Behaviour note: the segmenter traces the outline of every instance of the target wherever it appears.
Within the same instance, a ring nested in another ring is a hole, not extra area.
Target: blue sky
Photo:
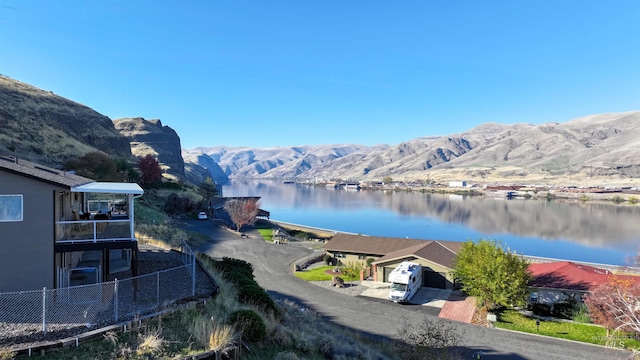
[[[132,117],[158,118],[178,132],[184,148],[219,145],[260,147],[350,143],[369,145],[396,144],[421,136],[459,133],[485,122],[522,123],[562,122],[589,114],[640,110],[640,1],[565,0],[481,1],[446,0],[420,1],[140,1],[0,0],[0,73],[84,104],[111,118]]]

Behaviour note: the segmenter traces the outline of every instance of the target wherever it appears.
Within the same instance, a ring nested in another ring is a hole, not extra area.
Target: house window
[[[358,257],[359,260],[366,260],[367,256],[366,254],[359,254]]]
[[[23,221],[23,195],[0,195],[0,222],[16,222]]]
[[[346,254],[342,253],[335,253],[334,256],[336,258],[346,258]]]

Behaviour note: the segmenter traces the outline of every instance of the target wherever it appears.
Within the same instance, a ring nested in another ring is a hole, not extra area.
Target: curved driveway
[[[253,264],[256,281],[275,298],[288,299],[316,311],[325,318],[343,326],[380,338],[391,338],[396,334],[398,325],[404,317],[411,321],[421,319],[423,314],[432,317],[428,312],[429,308],[415,305],[400,305],[382,300],[344,295],[310,284],[293,276],[291,272],[292,264],[295,260],[312,253],[311,249],[294,245],[277,245],[264,242],[257,232],[248,233],[249,238],[242,238],[233,233],[218,227],[210,221],[192,221],[184,225],[185,229],[199,232],[209,235],[213,241],[198,250],[218,259],[225,256],[244,260]],[[457,329],[464,334],[465,342],[464,347],[471,352],[482,350],[484,354],[483,359],[555,359],[559,360],[580,359],[626,359],[630,353],[581,343],[560,340],[552,338],[452,322]]]

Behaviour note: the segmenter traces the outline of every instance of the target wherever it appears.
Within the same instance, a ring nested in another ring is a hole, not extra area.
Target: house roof
[[[421,257],[439,263],[448,267],[452,260],[447,260],[450,255],[455,259],[456,254],[461,248],[463,243],[448,241],[422,240],[414,239],[367,236],[337,233],[324,245],[324,250],[334,252],[343,252],[376,255],[382,257],[375,262],[404,257],[408,255],[417,254]]]
[[[96,193],[128,194],[141,195],[145,192],[137,183],[129,183],[107,182],[91,182],[91,183],[75,186],[71,188],[71,192]]]
[[[342,233],[337,233],[323,246],[324,250],[334,252],[343,252],[367,254],[382,256],[392,252],[417,245],[422,244],[423,240],[399,238],[392,238],[372,236],[355,235]]]
[[[418,257],[449,268],[452,269],[454,260],[456,257],[458,252],[462,246],[462,243],[456,242],[449,242],[428,240],[426,241],[422,241],[423,243],[389,253],[375,261],[372,263],[377,264],[405,258],[409,256]]]
[[[64,187],[73,187],[93,182],[94,180],[87,178],[68,172],[41,165],[11,156],[0,156],[0,170],[3,170],[35,179],[41,181]]]
[[[223,208],[227,201],[234,200],[242,200],[240,201],[253,200],[258,201],[262,198],[258,196],[236,197],[228,197],[216,196],[210,199],[212,208],[217,209]]]
[[[586,265],[579,264],[568,261],[559,261],[561,262],[541,263],[536,263],[530,264],[528,268],[533,277],[530,286],[534,287],[560,289],[588,291],[593,288],[599,285],[606,284],[612,275],[610,271]]]

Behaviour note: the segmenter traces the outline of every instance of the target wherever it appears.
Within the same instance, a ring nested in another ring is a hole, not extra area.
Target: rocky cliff
[[[111,120],[88,107],[52,93],[0,75],[0,152],[12,155],[42,164],[57,167],[69,159],[79,157],[89,152],[101,151],[115,157],[132,158],[128,140],[115,129]]]
[[[116,129],[129,140],[132,154],[138,157],[142,157],[150,154],[157,158],[165,173],[174,176],[178,179],[185,180],[185,175],[184,162],[181,153],[181,148],[180,139],[177,133],[171,128],[163,125],[159,119],[146,120],[140,117],[134,118],[125,118],[114,120],[113,123]]]
[[[167,126],[163,126],[160,120],[146,120],[142,118],[127,118],[114,121],[86,106],[46,91],[7,77],[0,76],[0,153],[15,156],[49,166],[60,167],[66,160],[83,156],[89,152],[100,151],[112,156],[133,160],[133,156],[142,156],[149,154],[156,156],[164,169],[166,177],[199,183],[207,176],[216,174],[222,182],[229,180],[213,161],[202,160],[213,170],[207,170],[197,164],[188,164],[186,172],[181,152],[180,138],[174,130]]]

